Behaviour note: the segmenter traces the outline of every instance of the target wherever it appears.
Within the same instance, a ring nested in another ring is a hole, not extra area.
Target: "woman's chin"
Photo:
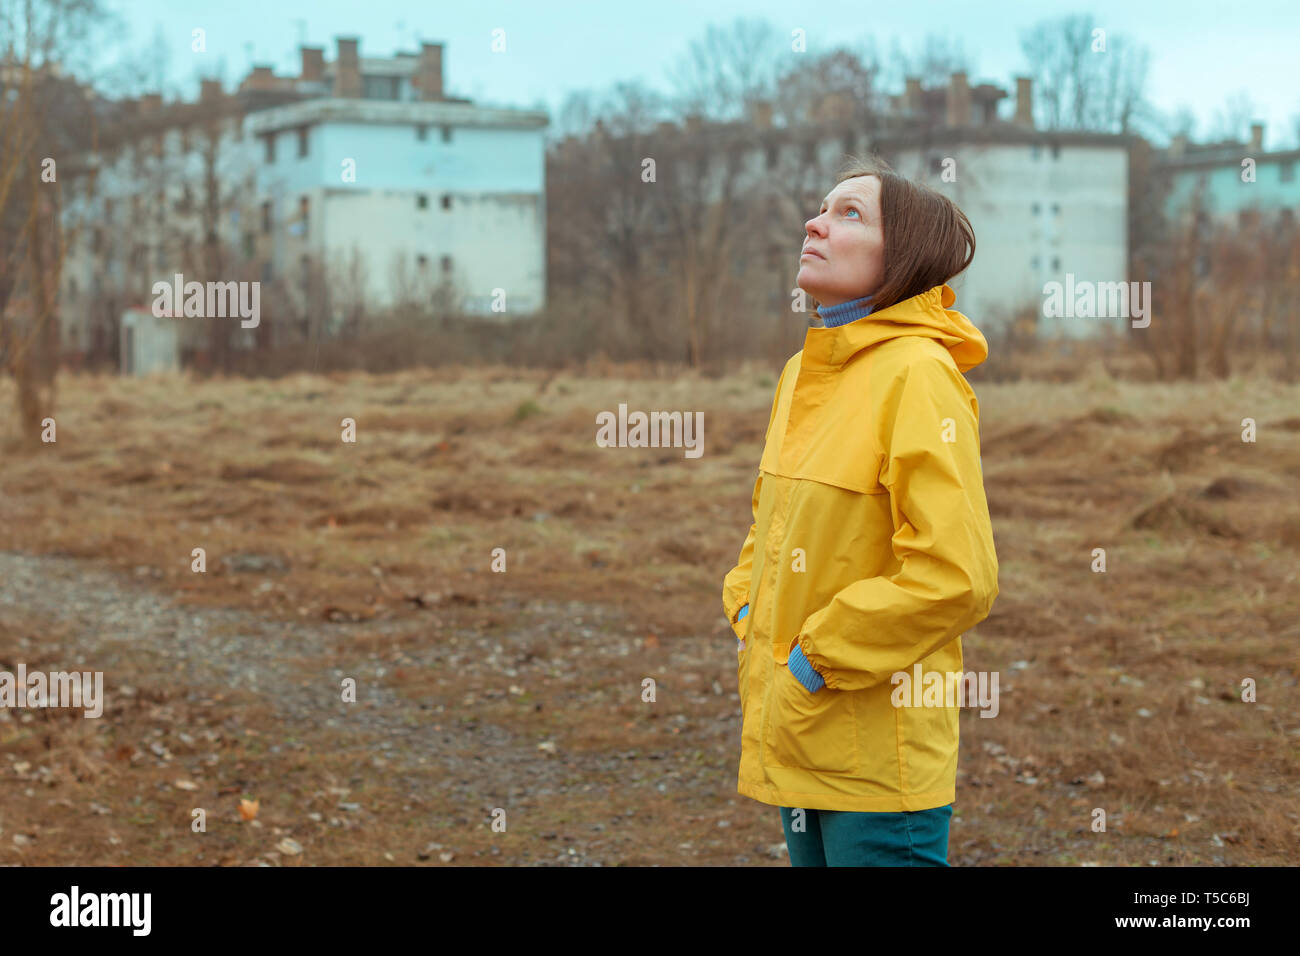
[[[802,264],[797,273],[795,279],[795,283],[796,287],[801,289],[808,294],[815,297],[816,293],[814,287],[818,285],[814,278],[814,270],[810,268],[808,264]]]

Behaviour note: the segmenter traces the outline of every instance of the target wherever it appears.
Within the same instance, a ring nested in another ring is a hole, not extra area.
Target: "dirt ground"
[[[296,376],[277,380],[135,380],[75,374],[60,378],[56,441],[30,453],[14,445],[12,412],[0,444],[0,670],[103,670],[106,704],[98,720],[67,709],[0,708],[0,864],[334,865],[788,865],[777,810],[735,794],[740,728],[732,635],[723,618],[719,591],[750,524],[750,496],[778,369],[753,366],[724,378],[577,377],[502,369]],[[1300,654],[1300,388],[1260,379],[1162,385],[1115,382],[1100,369],[1071,383],[979,383],[984,473],[1000,564],[1000,594],[989,618],[963,638],[966,669],[1000,671],[1000,714],[992,720],[966,709],[949,857],[953,865],[1294,865],[1300,862]],[[596,447],[596,412],[629,408],[704,412],[704,451]],[[340,441],[345,418],[356,420],[356,444]],[[1244,678],[1256,682],[1257,702],[1240,700]],[[644,678],[657,681],[656,701],[642,702]],[[1097,807],[1107,811],[1106,833],[1090,828]],[[1243,418],[1255,420],[1257,441],[1242,441]],[[3,381],[0,408],[13,409],[12,383]],[[205,549],[206,572],[192,571],[194,548]],[[1094,548],[1106,549],[1106,573],[1094,572]],[[506,572],[491,570],[495,548],[505,549]]]

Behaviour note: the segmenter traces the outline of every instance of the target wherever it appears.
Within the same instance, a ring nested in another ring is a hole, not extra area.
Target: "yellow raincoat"
[[[986,339],[964,315],[948,308],[956,298],[946,284],[842,326],[808,329],[803,349],[788,360],[778,383],[752,499],[754,519],[736,565],[724,578],[722,607],[738,638],[739,692],[743,716],[738,791],[763,803],[780,806],[853,811],[916,811],[954,802],[959,733],[957,706],[893,706],[894,673],[962,672],[961,634],[986,617],[998,592],[996,555],[981,472],[977,399],[962,374],[988,357]],[[795,640],[826,686],[811,694],[786,667]],[[751,611],[737,623],[737,614],[747,602]]]

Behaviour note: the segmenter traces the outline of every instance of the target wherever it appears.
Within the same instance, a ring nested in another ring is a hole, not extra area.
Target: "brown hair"
[[[881,284],[872,297],[872,312],[879,311],[945,283],[968,267],[976,253],[974,232],[965,214],[945,195],[900,176],[885,161],[875,158],[867,161],[851,156],[837,177],[836,184],[857,176],[872,175],[881,180],[880,201],[884,239],[883,256],[884,275]]]

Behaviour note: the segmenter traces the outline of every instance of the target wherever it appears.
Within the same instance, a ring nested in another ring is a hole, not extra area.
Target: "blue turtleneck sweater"
[[[818,315],[823,321],[826,327],[834,327],[843,325],[863,317],[872,311],[871,296],[865,296],[838,305],[821,307],[816,310]]]
[[[836,305],[818,308],[817,313],[827,328],[845,325],[867,315],[872,311],[871,296],[865,296]],[[796,642],[788,657],[788,665],[790,672],[810,692],[815,693],[824,687],[824,679],[812,667]],[[737,622],[748,615],[749,605],[745,604],[738,613]]]

